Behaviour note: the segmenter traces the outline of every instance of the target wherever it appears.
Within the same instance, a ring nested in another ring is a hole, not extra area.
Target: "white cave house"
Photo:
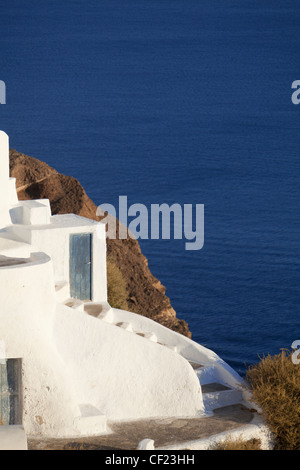
[[[106,261],[106,232],[104,224],[71,214],[52,216],[49,200],[18,201],[14,178],[9,177],[9,138],[2,130],[0,136],[0,410],[0,421],[4,424],[23,424],[27,435],[57,437],[92,435],[109,432],[109,421],[154,417],[206,416],[216,407],[237,403],[243,401],[242,380],[237,373],[213,352],[185,337],[168,329],[149,319],[133,313],[112,308],[107,302]]]

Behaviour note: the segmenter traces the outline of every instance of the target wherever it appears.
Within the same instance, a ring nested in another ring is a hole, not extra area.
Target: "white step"
[[[156,343],[160,344],[164,346],[166,346],[161,343],[158,343],[158,341],[157,337],[154,333],[150,332],[140,332],[134,331],[135,334]]]
[[[101,303],[95,302],[86,302],[84,306],[84,311],[88,314],[94,317],[105,321],[109,323],[112,323],[113,319],[113,311],[109,304],[105,302]]]
[[[66,306],[83,312],[84,310],[84,304],[81,300],[77,299],[70,298],[64,302],[64,306],[65,304]]]
[[[198,371],[203,368],[203,365],[197,362],[191,361],[190,360],[188,361],[189,363],[196,373],[198,376]]]
[[[113,310],[111,309],[101,313],[97,318],[98,318],[108,323],[113,323],[114,321],[114,317]]]
[[[102,434],[107,432],[107,419],[105,415],[100,412],[97,408],[92,405],[88,404],[80,404],[79,407],[81,414],[76,420],[76,427],[79,432],[83,435],[97,435]]]
[[[166,344],[166,347],[171,350],[175,352],[177,352],[178,349],[177,346],[173,345],[170,345]]]
[[[132,332],[133,332],[133,329],[131,323],[123,322],[119,322],[115,324],[116,326],[121,328],[127,331]]]
[[[60,302],[63,302],[67,300],[70,296],[69,286],[68,282],[64,281],[57,281],[55,284],[55,288],[57,300]]]
[[[202,394],[203,400],[204,405],[207,410],[214,410],[214,409],[239,403],[243,401],[242,391],[235,389],[230,389],[229,387],[219,383],[209,383],[201,386],[202,390]]]
[[[201,385],[210,384],[208,383],[218,382],[218,378],[217,377],[218,375],[215,366],[204,366],[202,367],[194,370],[198,378]]]
[[[144,337],[149,340],[153,342],[157,343],[158,340],[156,335],[154,333],[150,332],[146,332],[145,334],[144,332]]]

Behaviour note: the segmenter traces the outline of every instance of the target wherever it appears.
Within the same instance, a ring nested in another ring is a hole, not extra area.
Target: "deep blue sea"
[[[117,207],[119,195],[127,195],[129,204],[205,204],[205,244],[201,251],[185,251],[184,240],[141,240],[142,250],[149,260],[150,268],[166,287],[178,317],[185,319],[189,324],[194,340],[212,349],[239,372],[265,354],[276,354],[300,337],[299,292],[300,228],[300,107],[291,103],[291,83],[300,78],[300,3],[295,0],[30,0],[0,0],[0,77],[7,85],[7,104],[0,107],[0,128],[9,134],[11,147],[46,162],[61,172],[78,179],[96,204],[111,203]]]

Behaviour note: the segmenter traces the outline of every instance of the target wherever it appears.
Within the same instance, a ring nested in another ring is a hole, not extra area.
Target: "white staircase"
[[[209,413],[218,408],[238,404],[243,402],[243,394],[241,389],[232,387],[220,380],[220,376],[218,368],[215,363],[203,365],[183,357],[187,360],[197,376],[201,387],[205,410]],[[114,311],[108,303],[86,302],[82,302],[75,299],[67,299],[63,303],[72,308],[78,309],[98,319],[111,324],[126,331],[130,334],[135,334],[146,340],[168,348],[177,354],[177,346],[173,344],[167,344],[160,342],[156,334],[150,331],[137,331],[130,321],[126,321],[115,318]],[[61,286],[62,290],[66,286]],[[90,421],[93,418],[89,417]]]
[[[241,389],[236,388],[232,388],[218,380],[218,372],[215,365],[204,366],[200,364],[189,361],[195,372],[199,380],[201,387],[204,406],[207,411],[213,411],[214,409],[237,404],[243,402],[243,394]]]
[[[206,410],[211,411],[217,408],[233,405],[239,403],[241,403],[243,399],[241,391],[236,389],[232,389],[222,384],[216,382],[208,384],[204,385],[201,385],[203,400],[204,405]]]
[[[77,299],[70,298],[65,301],[64,304],[69,307],[83,312],[84,310],[84,302],[81,301]]]

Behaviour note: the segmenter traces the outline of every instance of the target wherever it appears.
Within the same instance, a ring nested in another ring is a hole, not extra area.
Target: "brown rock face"
[[[165,326],[186,336],[192,337],[187,324],[184,320],[178,319],[169,299],[165,294],[166,289],[150,272],[147,260],[141,251],[138,241],[128,238],[124,240],[115,240],[107,238],[107,252],[111,261],[118,266],[127,285],[128,297],[127,301],[130,311],[143,315],[156,321]],[[102,219],[96,215],[97,207],[87,195],[80,183],[74,178],[60,174],[54,169],[39,160],[20,153],[15,150],[10,150],[10,175],[16,178],[16,183],[19,200],[38,199],[43,198],[50,199],[52,214],[63,214],[72,213],[98,221]]]

